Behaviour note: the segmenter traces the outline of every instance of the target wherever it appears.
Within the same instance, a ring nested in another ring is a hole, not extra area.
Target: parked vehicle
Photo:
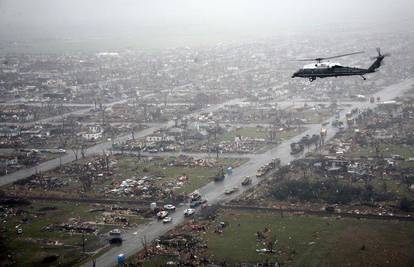
[[[170,211],[174,211],[176,208],[174,205],[170,204],[166,204],[165,206],[164,204],[164,209]]]
[[[222,167],[214,177],[214,181],[216,182],[223,181],[225,178],[225,174],[223,169]]]
[[[109,243],[113,244],[116,243],[122,243],[123,239],[122,238],[121,231],[118,229],[114,229],[109,232]]]
[[[301,143],[291,143],[290,145],[291,149],[291,153],[292,155],[300,153],[304,150],[304,145]]]
[[[193,201],[201,200],[201,196],[199,192],[198,191],[194,191],[194,192],[190,194],[190,200]]]
[[[246,176],[242,182],[241,184],[242,186],[246,186],[252,184],[252,180],[250,176]]]
[[[157,214],[158,219],[163,219],[168,216],[168,212],[166,211],[159,211]]]
[[[224,194],[225,193],[227,195],[233,194],[234,193],[240,190],[239,189],[238,187],[233,187],[233,188],[225,190]]]
[[[189,217],[193,215],[195,212],[195,210],[191,208],[188,208],[190,209],[186,209],[184,212],[184,216],[186,217]]]
[[[190,208],[195,208],[202,204],[202,201],[201,200],[198,200],[190,202]]]

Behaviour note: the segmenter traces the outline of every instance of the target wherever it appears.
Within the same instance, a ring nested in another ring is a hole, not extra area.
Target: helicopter
[[[364,53],[363,51],[345,54],[330,57],[310,59],[299,59],[295,61],[316,61],[316,63],[306,65],[301,69],[296,72],[292,75],[292,78],[298,77],[303,78],[308,78],[310,82],[314,81],[317,78],[335,77],[342,76],[352,76],[356,75],[360,76],[365,80],[367,79],[363,76],[366,74],[373,73],[380,67],[382,62],[385,57],[390,56],[390,54],[381,54],[380,48],[376,48],[378,56],[371,58],[375,60],[370,67],[366,69],[362,68],[351,67],[343,66],[339,63],[323,62],[325,60],[343,57],[353,55]]]

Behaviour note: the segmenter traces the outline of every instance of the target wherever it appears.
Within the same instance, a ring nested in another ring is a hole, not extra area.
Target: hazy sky
[[[67,37],[74,38],[115,37],[125,35],[139,35],[143,33],[189,35],[200,33],[207,34],[239,34],[244,32],[273,33],[299,30],[304,31],[311,31],[319,27],[350,29],[359,26],[370,28],[401,24],[410,21],[414,21],[414,0],[408,0],[264,0],[0,0],[0,39],[43,37]]]

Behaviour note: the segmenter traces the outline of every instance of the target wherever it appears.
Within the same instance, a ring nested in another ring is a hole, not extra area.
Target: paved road
[[[50,117],[36,121],[23,123],[5,122],[0,123],[0,125],[11,126],[16,126],[29,127],[38,124],[42,124],[60,121],[64,118],[70,115],[81,115],[86,113],[89,112],[92,106],[87,107],[89,108],[84,108],[70,112],[63,114],[55,116]],[[125,100],[121,100],[105,104],[104,105],[105,108],[109,108],[113,106],[113,105],[126,103],[129,99],[123,99]]]
[[[210,204],[225,203],[237,197],[250,187],[257,185],[261,178],[253,178],[253,182],[251,186],[247,187],[242,187],[240,191],[231,195],[225,195],[224,192],[227,188],[239,187],[244,176],[249,175],[254,177],[256,170],[261,166],[268,163],[274,158],[279,157],[283,164],[287,164],[297,157],[290,155],[290,143],[298,141],[304,134],[318,134],[320,130],[320,125],[313,125],[304,133],[281,143],[281,144],[265,153],[257,155],[246,163],[235,169],[232,175],[228,177],[222,182],[218,183],[212,182],[199,189],[200,193],[207,199]],[[173,222],[169,224],[162,224],[161,222],[153,221],[148,224],[137,229],[129,229],[123,234],[125,239],[121,247],[113,247],[108,251],[96,259],[96,267],[116,266],[116,256],[122,253],[128,257],[139,251],[143,248],[141,242],[144,237],[150,242],[170,230],[182,223],[185,219],[182,212],[189,206],[185,204],[177,208],[178,209],[171,215]],[[385,88],[373,96],[379,97],[384,101],[393,99],[409,89],[414,82],[414,79],[409,79],[399,83]],[[343,110],[340,114],[340,119],[344,120],[346,113],[352,109],[357,108],[362,109],[375,107],[376,104],[365,102],[356,102],[349,107]],[[330,124],[325,127],[328,131],[327,140],[331,139],[338,130]],[[92,262],[87,262],[82,266],[92,266]]]
[[[27,100],[21,99],[22,100],[7,102],[0,102],[0,106],[22,105],[34,106],[38,106],[39,107],[44,106],[51,103],[48,102],[28,102]],[[75,107],[86,107],[90,108],[94,106],[94,103],[52,103],[51,104],[56,106]]]
[[[34,167],[20,170],[0,177],[0,186],[2,186],[30,176],[39,172],[45,172],[53,169],[59,166],[73,161],[75,160],[75,155],[69,149],[64,156],[42,163]],[[112,148],[112,142],[117,143],[121,143],[127,141],[125,140],[131,139],[131,135],[127,134],[114,139],[115,140],[111,141],[100,143],[86,150],[85,156],[89,156],[99,154],[109,150]],[[162,128],[166,128],[174,126],[174,121],[169,121],[167,122],[158,124],[154,124],[153,126],[138,132],[134,134],[135,138],[142,138],[153,133],[158,130]],[[237,103],[241,101],[241,99],[235,99],[224,103],[208,107],[199,111],[194,112],[190,115],[195,115],[204,112],[208,112],[216,110],[224,106],[224,105]]]
[[[120,150],[113,150],[114,153],[121,153],[131,155],[136,155],[147,156],[152,157],[150,156],[169,157],[176,157],[182,155],[188,156],[192,157],[196,159],[215,158],[216,158],[216,153],[208,153],[186,152],[159,152],[155,153],[143,152],[140,153],[135,151],[125,151],[121,152]],[[252,158],[257,156],[257,154],[249,153],[245,154],[229,153],[223,153],[218,155],[221,158]]]

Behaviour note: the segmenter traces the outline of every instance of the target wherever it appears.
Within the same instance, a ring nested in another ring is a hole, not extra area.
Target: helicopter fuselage
[[[348,54],[342,55],[326,58],[317,58],[312,60],[318,61],[314,63],[306,65],[301,69],[296,72],[292,75],[292,78],[299,77],[304,78],[308,78],[311,82],[318,78],[336,77],[343,76],[352,76],[356,75],[361,76],[364,80],[367,79],[363,76],[366,74],[375,72],[381,65],[384,58],[390,54],[386,54],[382,55],[379,48],[377,48],[378,56],[373,58],[376,59],[369,68],[366,69],[362,68],[342,66],[341,64],[337,63],[326,62],[322,62],[322,60],[329,59],[351,55],[362,53],[363,52],[359,52]],[[299,60],[302,61],[309,61],[309,59]]]
[[[313,64],[307,65],[306,66],[293,74],[291,78],[299,77],[304,78],[308,78],[313,80],[317,78],[337,77],[340,76],[350,76],[357,75],[361,76],[369,73],[374,72],[367,69],[352,67],[348,67],[342,66],[336,63],[317,63]]]

